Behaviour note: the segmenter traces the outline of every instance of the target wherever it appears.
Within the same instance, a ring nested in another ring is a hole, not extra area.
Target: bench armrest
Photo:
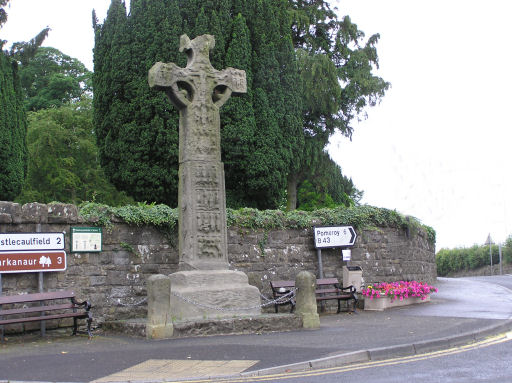
[[[80,302],[75,299],[75,297],[72,297],[71,300],[73,304],[79,306],[83,306],[87,312],[88,311],[91,309],[92,305],[87,301]]]
[[[346,287],[338,286],[340,285],[336,286],[342,291],[348,290],[351,294],[355,294],[356,292],[356,288],[352,285]]]

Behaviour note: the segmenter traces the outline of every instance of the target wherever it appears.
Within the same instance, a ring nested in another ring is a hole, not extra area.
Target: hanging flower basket
[[[414,281],[405,282],[405,281],[386,283],[379,283],[368,286],[361,291],[365,301],[364,310],[374,310],[381,311],[387,308],[403,306],[413,304],[422,303],[430,301],[430,294],[438,291],[436,288],[425,283]]]

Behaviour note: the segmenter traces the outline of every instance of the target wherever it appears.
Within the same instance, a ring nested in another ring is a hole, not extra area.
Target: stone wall
[[[117,221],[111,231],[103,229],[103,251],[99,253],[69,253],[70,226],[93,226],[91,222],[84,222],[78,215],[76,206],[61,204],[44,205],[36,203],[21,205],[8,202],[0,202],[0,232],[65,232],[67,256],[67,271],[44,273],[44,289],[49,290],[74,289],[78,298],[92,301],[95,326],[107,320],[126,319],[146,316],[146,296],[145,281],[152,274],[169,274],[177,271],[178,263],[177,238],[168,238],[155,227],[146,226],[136,227]],[[250,283],[258,287],[264,295],[270,296],[269,280],[294,279],[299,271],[308,270],[318,275],[317,258],[312,229],[263,231],[254,231],[244,228],[231,227],[228,231],[228,255],[230,268],[248,273]],[[402,229],[379,228],[360,231],[355,245],[352,249],[352,260],[349,264],[362,266],[364,283],[380,281],[416,280],[434,283],[436,276],[435,255],[433,246],[428,243],[426,233],[419,232],[409,236]],[[2,293],[7,295],[38,291],[38,273],[33,273],[19,274],[2,274]],[[323,249],[322,253],[324,276],[342,278],[341,249]]]

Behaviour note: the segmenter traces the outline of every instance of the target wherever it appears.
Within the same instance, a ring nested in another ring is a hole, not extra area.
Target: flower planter
[[[414,297],[404,298],[403,300],[397,299],[393,301],[390,297],[384,296],[385,297],[375,298],[371,299],[367,298],[364,299],[364,310],[368,310],[381,311],[388,308],[399,307],[414,304],[424,303],[430,301],[430,294],[423,300],[419,297]]]

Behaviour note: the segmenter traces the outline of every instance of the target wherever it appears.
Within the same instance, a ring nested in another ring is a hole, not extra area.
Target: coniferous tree
[[[373,40],[359,50],[360,32],[349,23],[341,24],[323,0],[153,0],[132,0],[129,16],[121,0],[112,0],[111,8],[103,25],[94,20],[96,35],[95,60],[95,119],[102,162],[109,177],[120,190],[125,190],[139,200],[156,201],[175,205],[177,200],[178,136],[178,113],[160,92],[148,90],[147,71],[156,61],[173,62],[182,67],[186,66],[186,56],[178,51],[179,36],[185,32],[192,38],[199,34],[207,33],[215,35],[216,45],[209,58],[217,70],[230,66],[246,70],[249,91],[240,98],[232,97],[221,110],[222,157],[225,164],[228,205],[274,208],[280,205],[287,185],[295,192],[322,153],[329,136],[337,129],[347,133],[351,133],[350,120],[362,110],[365,101],[371,103],[378,99],[383,88],[371,75],[371,64],[376,62]],[[340,88],[339,79],[348,85],[354,76],[361,80],[366,74],[366,80],[350,89]],[[319,69],[311,77],[307,71],[314,66]],[[344,49],[355,41],[358,49]],[[321,90],[320,83],[328,86]]]
[[[0,200],[12,201],[20,193],[26,176],[27,165],[26,144],[26,122],[25,111],[23,105],[23,98],[18,73],[17,63],[4,53],[0,51],[0,162]]]
[[[251,162],[251,154],[254,150],[255,142],[256,123],[252,101],[253,96],[252,87],[252,55],[249,31],[244,17],[240,13],[234,18],[231,41],[225,59],[226,66],[245,70],[248,92],[244,97],[236,97],[229,101],[221,110],[221,135],[222,157],[225,166],[226,182],[227,205],[234,207],[240,207],[253,206],[249,191],[249,179],[247,172]]]
[[[98,142],[103,165],[108,176],[118,189],[126,191],[137,200],[156,201],[175,206],[177,199],[178,128],[178,115],[163,93],[149,89],[147,82],[147,74],[150,67],[157,61],[184,61],[177,60],[181,21],[176,3],[159,0],[148,2],[137,0],[132,1],[130,16],[126,16],[125,5],[118,0],[113,0],[104,24],[96,26],[95,69],[95,82],[102,85],[100,89],[95,89],[95,125],[99,127]]]

